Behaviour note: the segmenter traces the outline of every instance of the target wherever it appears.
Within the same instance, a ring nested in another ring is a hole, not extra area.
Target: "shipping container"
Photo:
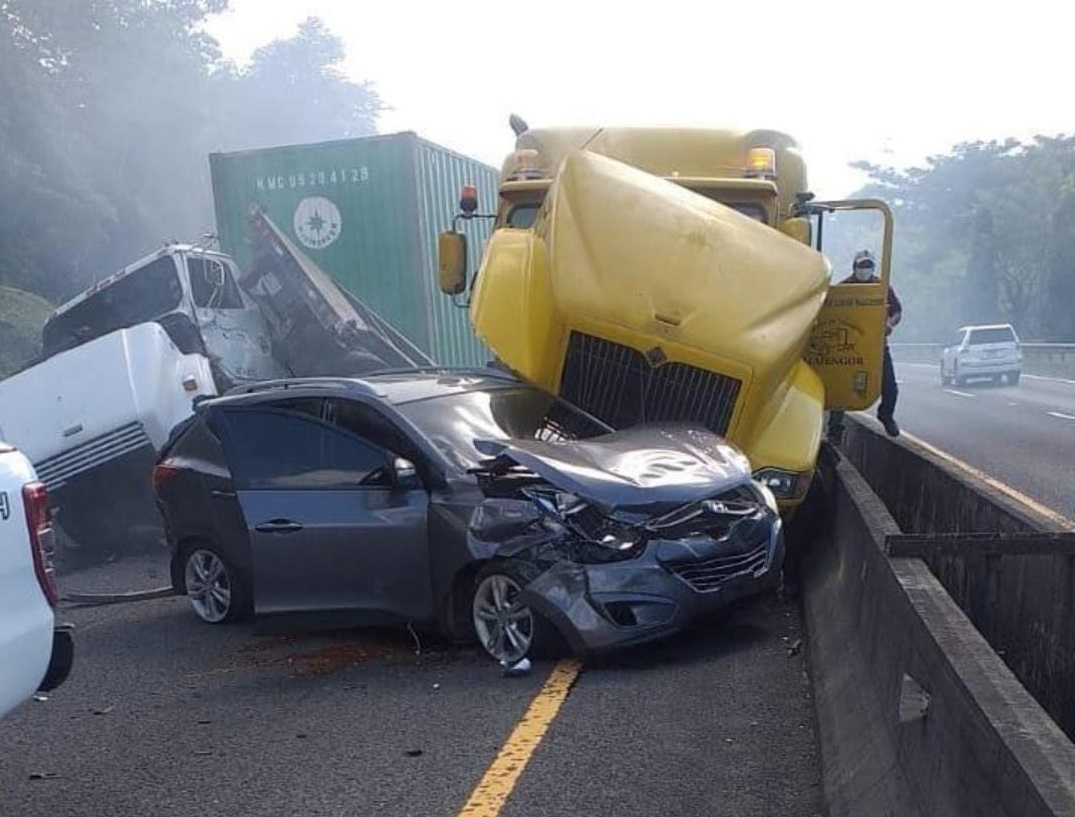
[[[258,205],[321,268],[346,290],[367,304],[443,366],[483,365],[493,357],[472,333],[467,312],[438,290],[437,234],[451,227],[463,183],[476,185],[482,213],[496,212],[498,170],[406,132],[390,135],[210,155],[210,163],[217,227],[222,250],[233,256],[244,270],[253,258],[248,239],[248,211]],[[474,219],[465,224],[472,260],[478,257],[492,227],[490,220]]]

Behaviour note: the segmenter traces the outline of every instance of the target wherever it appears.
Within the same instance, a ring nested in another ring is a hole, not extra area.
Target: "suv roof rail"
[[[514,381],[519,381],[519,377],[509,370],[496,366],[481,367],[477,366],[462,366],[458,367],[444,366],[419,366],[415,367],[402,367],[382,369],[367,373],[366,377],[384,376],[402,374],[438,373],[462,375],[469,374],[477,376],[496,378]]]
[[[277,389],[284,390],[292,388],[345,388],[354,389],[372,395],[383,396],[382,392],[369,383],[357,377],[323,376],[321,377],[309,377],[278,379],[258,382],[234,387],[225,392],[225,396],[245,394],[252,394]]]

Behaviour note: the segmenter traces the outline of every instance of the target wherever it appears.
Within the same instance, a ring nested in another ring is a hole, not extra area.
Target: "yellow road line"
[[[1011,498],[1068,530],[1075,530],[1075,521],[1047,507],[1012,487],[942,450],[904,431],[902,436],[911,442]]]
[[[568,695],[581,670],[580,664],[574,660],[566,660],[558,663],[469,798],[459,813],[459,817],[496,817],[500,811]]]

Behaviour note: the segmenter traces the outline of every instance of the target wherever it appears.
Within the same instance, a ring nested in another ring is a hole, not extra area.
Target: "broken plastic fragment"
[[[509,665],[502,661],[501,664],[503,677],[519,677],[528,675],[531,671],[531,661],[526,657],[524,657],[514,664]]]
[[[931,695],[914,679],[905,673],[902,680],[899,703],[899,721],[904,723],[925,718],[929,711],[931,703]]]

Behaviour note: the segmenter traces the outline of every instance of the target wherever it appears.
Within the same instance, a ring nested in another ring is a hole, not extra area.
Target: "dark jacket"
[[[888,289],[887,306],[887,315],[890,320],[894,317],[902,318],[902,304],[891,284]],[[854,283],[875,283],[879,282],[879,278],[875,275],[869,280],[864,282],[857,279],[852,275],[840,282],[841,284]],[[892,330],[892,326],[886,327],[886,336],[890,334]]]

